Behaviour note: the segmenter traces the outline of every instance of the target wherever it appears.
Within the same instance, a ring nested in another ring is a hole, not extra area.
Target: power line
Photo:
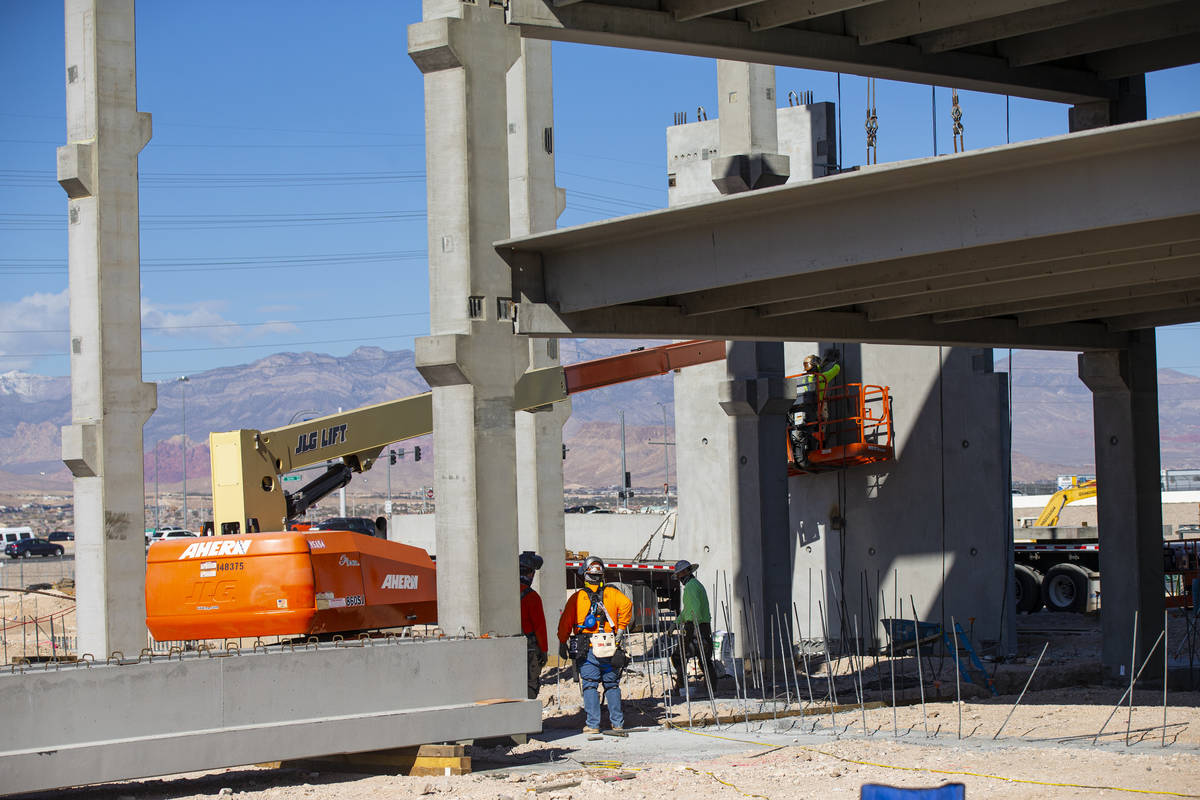
[[[364,342],[411,338],[418,336],[423,336],[428,333],[424,331],[413,333],[407,333],[375,337],[358,337],[343,339],[280,343],[266,343],[254,345],[234,345],[188,348],[166,348],[142,349],[143,354],[154,353],[201,352],[212,351],[225,351],[268,348],[300,347],[318,345],[354,342]],[[0,358],[41,358],[64,357],[70,355],[65,350],[60,352],[13,354],[0,354]]]
[[[239,327],[251,327],[270,324],[285,323],[297,325],[304,325],[317,323],[336,322],[343,323],[350,319],[355,321],[407,317],[428,316],[428,311],[363,316],[359,315],[334,317],[330,318],[290,320],[286,319],[272,320],[262,320],[254,322],[231,322],[190,325],[142,326],[141,331],[166,330],[203,329]],[[69,329],[41,329],[37,330],[0,330],[0,334],[47,334],[52,333],[61,334],[70,333]]]

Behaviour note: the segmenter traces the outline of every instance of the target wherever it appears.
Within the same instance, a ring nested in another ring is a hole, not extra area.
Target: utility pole
[[[628,507],[627,498],[630,480],[626,462],[626,442],[624,413],[623,410],[619,412],[621,435],[621,471],[619,495],[620,505],[623,509]]]
[[[670,436],[667,419],[666,404],[661,402],[657,402],[662,411],[663,419],[663,440],[659,442],[651,441],[647,444],[664,446],[664,497],[667,511],[670,512],[669,477],[670,473],[669,454],[669,447],[674,445],[674,442],[669,441]]]
[[[159,488],[159,469],[158,458],[159,442],[156,440],[154,451],[155,479],[155,530],[160,526],[160,511]]]
[[[186,386],[189,381],[188,376],[184,375],[177,379],[181,387],[181,417],[182,439],[182,505],[183,521],[181,525],[183,529],[188,530],[187,505],[187,465],[186,461],[187,453],[186,418]]]

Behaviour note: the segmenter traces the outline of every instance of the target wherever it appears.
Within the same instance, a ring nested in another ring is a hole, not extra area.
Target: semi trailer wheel
[[[1047,571],[1041,586],[1041,594],[1046,607],[1055,612],[1081,613],[1086,611],[1089,579],[1087,572],[1073,564],[1059,564]]]
[[[1042,608],[1043,602],[1041,593],[1042,579],[1041,573],[1031,567],[1021,564],[1016,564],[1014,569],[1015,577],[1015,596],[1017,613],[1034,613]]]

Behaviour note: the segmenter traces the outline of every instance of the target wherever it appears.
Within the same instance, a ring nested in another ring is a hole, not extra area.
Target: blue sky
[[[428,331],[422,80],[405,51],[406,26],[419,18],[419,2],[209,2],[202,6],[146,0],[137,6],[139,108],[154,117],[154,136],[140,157],[144,378],[158,381],[284,351],[313,350],[342,356],[362,344],[402,350]],[[65,141],[62,4],[40,0],[0,0],[0,304],[0,372],[17,369],[48,375],[67,374],[66,196],[54,181],[55,148]],[[716,107],[715,61],[556,43],[554,52],[558,183],[568,190],[563,226],[665,206],[664,131],[674,112]],[[960,91],[968,147],[973,148],[1066,133],[1066,106],[1025,100],[1000,97]],[[880,160],[904,159],[933,153],[930,87],[878,82]],[[1149,75],[1150,117],[1200,110],[1200,67]],[[862,163],[865,79],[841,76],[844,164]],[[1200,374],[1199,325],[1160,330],[1160,364]],[[812,90],[817,101],[839,99],[836,74],[779,69],[777,92]],[[937,89],[938,153],[950,146],[950,88]]]

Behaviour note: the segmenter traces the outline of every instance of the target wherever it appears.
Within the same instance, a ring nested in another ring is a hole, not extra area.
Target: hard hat
[[[535,571],[541,568],[543,564],[543,558],[539,555],[532,551],[522,551],[519,556],[519,568],[521,572],[530,571]]]
[[[695,572],[698,568],[699,564],[694,564],[686,560],[680,560],[675,563],[673,573],[676,578],[680,579]]]
[[[591,577],[602,578],[604,571],[604,562],[598,557],[590,555],[580,567],[580,574],[586,578]]]
[[[806,356],[803,363],[805,370],[809,370],[821,363],[819,357],[815,354],[811,354]]]

